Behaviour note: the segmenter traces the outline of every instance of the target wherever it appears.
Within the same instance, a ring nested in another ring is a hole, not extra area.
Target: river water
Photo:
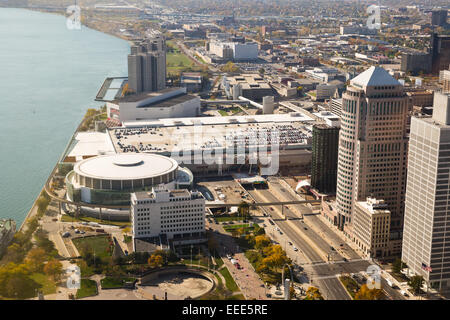
[[[14,218],[20,226],[53,168],[87,109],[101,106],[94,99],[104,79],[109,76],[127,76],[127,56],[130,45],[124,40],[84,27],[79,30],[68,30],[64,17],[52,14],[36,12],[23,9],[0,8],[0,218]]]

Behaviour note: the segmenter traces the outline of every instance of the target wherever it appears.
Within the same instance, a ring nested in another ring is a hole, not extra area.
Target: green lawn
[[[120,278],[116,279],[111,277],[106,277],[100,280],[102,289],[107,289],[122,288],[125,282],[133,282],[137,279],[135,278]]]
[[[222,116],[228,116],[228,112],[224,110],[218,110],[219,114]]]
[[[228,269],[226,267],[218,271],[223,275],[223,276],[226,282],[226,284],[225,284],[227,289],[233,292],[235,292],[239,291],[239,289],[233,278],[230,273]]]
[[[79,251],[82,249],[85,244],[87,244],[94,250],[97,257],[104,258],[109,258],[111,255],[107,251],[107,250],[109,246],[110,236],[106,235],[99,235],[101,236],[96,236],[88,237],[73,239],[72,241]]]
[[[36,282],[41,285],[40,289],[43,293],[45,295],[56,293],[56,283],[52,280],[46,275],[41,273],[34,273],[29,277]]]
[[[98,293],[97,285],[95,281],[87,279],[81,279],[81,286],[79,290],[78,288],[76,295],[76,299],[79,299],[95,295],[99,294]]]
[[[214,218],[216,222],[221,222],[238,221],[242,221],[243,219],[243,217],[241,216],[225,216],[221,217],[216,217]]]
[[[200,70],[188,56],[181,52],[174,42],[170,41],[167,41],[168,53],[167,51],[166,59],[167,69],[168,73],[178,73],[186,71],[193,69],[197,69]]]

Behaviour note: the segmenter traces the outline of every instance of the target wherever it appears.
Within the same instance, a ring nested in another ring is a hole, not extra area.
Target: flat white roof
[[[234,116],[212,117],[203,117],[181,118],[170,118],[154,120],[134,121],[127,121],[123,122],[123,128],[132,127],[136,127],[153,126],[157,127],[178,126],[207,125],[215,125],[235,123],[235,124],[262,123],[279,123],[284,122],[313,121],[315,120],[303,114],[293,113],[286,114],[278,114],[256,115]]]
[[[69,152],[68,157],[75,157],[76,161],[82,160],[85,156],[94,156],[102,154],[114,154],[115,152],[114,147],[111,142],[107,133],[95,132],[78,132],[75,137],[75,144],[71,151]]]
[[[77,163],[74,168],[75,172],[82,176],[99,179],[108,180],[129,180],[150,178],[160,176],[171,172],[177,169],[178,165],[177,161],[173,159],[159,155],[143,153],[141,154],[125,154],[100,156],[83,160]]]

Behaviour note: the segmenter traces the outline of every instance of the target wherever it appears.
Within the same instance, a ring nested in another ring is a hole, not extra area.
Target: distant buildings
[[[342,113],[342,104],[343,102],[342,98],[332,98],[329,102],[329,108],[331,112],[340,117],[341,117]]]
[[[337,194],[337,202],[339,214],[338,225],[347,237],[351,237],[353,217],[356,202],[365,200],[369,195],[385,201],[391,213],[391,223],[390,248],[388,255],[399,254],[401,249],[401,232],[403,228],[404,194],[406,183],[407,128],[408,103],[402,85],[383,69],[379,67],[372,67],[352,80],[343,95],[338,163]]]
[[[238,76],[224,76],[222,79],[222,83],[226,92],[227,96],[237,100],[240,95],[248,99],[257,101],[261,101],[264,96],[269,96],[273,95],[271,86],[258,74],[243,74]]]
[[[446,9],[440,9],[438,10],[433,10],[432,13],[431,20],[431,24],[434,26],[444,26],[447,24],[447,20],[448,10]]]
[[[340,34],[343,35],[375,35],[379,32],[378,31],[377,29],[369,29],[371,28],[360,26],[350,25],[348,26],[341,26],[340,29]]]
[[[325,84],[320,84],[316,86],[315,96],[313,96],[313,100],[320,101],[328,100],[329,99],[333,96],[334,96],[337,89],[337,85]]]
[[[209,43],[209,53],[214,55],[226,61],[232,60],[235,61],[245,61],[256,60],[258,57],[258,44],[255,42],[248,42],[242,43],[242,41],[226,41],[214,40]]]
[[[409,72],[413,74],[418,74],[422,72],[426,74],[430,73],[432,69],[432,61],[430,53],[418,52],[416,53],[403,53],[401,60],[401,71],[407,73]]]
[[[206,241],[205,228],[205,200],[200,192],[190,191],[186,189],[176,190],[172,190],[162,187],[155,187],[149,192],[139,192],[131,194],[131,216],[133,240],[133,247],[134,251],[147,251],[145,248],[145,242],[156,243],[165,242],[171,245],[192,244],[201,243]]]
[[[330,193],[332,194],[336,192],[337,170],[338,149],[339,141],[339,127],[335,126],[330,126],[326,124],[317,124],[313,126],[312,135],[313,136],[312,143],[312,157],[311,186],[316,189],[321,193]]]
[[[447,289],[450,285],[450,231],[446,227],[450,218],[448,199],[450,195],[450,180],[449,176],[450,160],[450,96],[446,94],[435,93],[433,117],[422,118],[412,117],[408,162],[408,175],[406,193],[405,218],[403,237],[403,244],[402,259],[413,273],[423,276],[426,282],[432,287],[438,289]]]
[[[197,92],[201,90],[202,86],[202,77],[201,73],[193,72],[184,72],[186,73],[182,73],[180,81],[181,88],[182,87],[186,88],[187,92]]]
[[[154,38],[147,39],[135,45],[131,46],[131,52],[128,58],[128,91],[137,94],[144,92],[149,92],[158,91],[164,89],[166,85],[166,50],[165,41],[162,35]]]

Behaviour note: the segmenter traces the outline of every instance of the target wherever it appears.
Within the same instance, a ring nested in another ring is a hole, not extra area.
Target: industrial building
[[[131,194],[131,217],[133,240],[133,251],[148,251],[149,243],[165,243],[169,246],[201,243],[207,240],[205,232],[205,200],[200,192],[190,191],[186,189],[174,190],[170,190],[164,187],[155,187],[149,192],[139,192]]]
[[[133,95],[125,96],[111,103],[107,103],[107,115],[109,119],[114,119],[121,122],[128,121],[144,120],[164,118],[183,117],[194,117],[199,115],[201,105],[199,96],[190,95],[186,93],[186,88],[178,88],[174,87],[155,92],[149,92]]]

